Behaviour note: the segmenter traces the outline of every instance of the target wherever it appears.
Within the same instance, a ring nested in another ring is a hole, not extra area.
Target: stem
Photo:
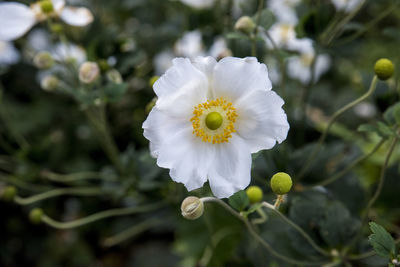
[[[383,187],[385,179],[385,173],[391,157],[393,151],[398,141],[398,137],[396,136],[393,140],[389,148],[389,150],[381,170],[378,186],[374,194],[368,203],[361,219],[361,225],[365,224],[368,218],[368,215],[369,211],[376,201],[378,199]],[[362,234],[362,227],[360,227],[360,229],[358,232],[345,248],[344,246],[343,252],[346,253],[356,242],[361,236]]]
[[[322,145],[326,138],[329,131],[336,119],[346,111],[363,101],[371,95],[375,91],[378,80],[377,76],[375,75],[372,80],[369,90],[363,95],[357,99],[346,105],[334,113],[330,119],[329,119],[327,127],[324,130],[320,138],[319,139],[317,144],[306,161],[298,176],[298,181],[299,181],[303,178],[307,171],[312,165],[314,162],[315,157],[316,157],[320,150]]]
[[[29,205],[34,203],[40,201],[50,198],[65,195],[90,196],[98,195],[102,194],[101,190],[99,188],[91,187],[84,187],[80,188],[64,188],[51,190],[46,192],[35,195],[30,197],[24,198],[17,196],[14,199],[15,202],[20,205]]]
[[[251,45],[251,55],[255,57],[257,56],[257,35],[259,30],[258,27],[259,23],[260,25],[261,17],[261,12],[263,8],[264,2],[266,0],[259,0],[257,11],[256,24],[255,30],[254,31],[254,35],[252,35],[250,39],[251,39],[252,44]]]
[[[13,185],[17,187],[28,191],[35,192],[41,192],[49,190],[53,189],[52,188],[52,187],[41,185],[36,184],[28,183],[19,178],[14,177],[10,176],[0,176],[0,180]]]
[[[109,178],[111,179],[101,177],[101,173],[88,171],[86,172],[81,172],[69,174],[59,174],[46,170],[41,173],[41,176],[49,180],[56,182],[65,183],[69,183],[77,181],[85,180],[98,179],[108,180],[112,181],[115,179]]]
[[[249,221],[234,210],[227,204],[223,201],[219,199],[212,197],[206,197],[200,199],[204,202],[214,202],[218,204],[227,210],[227,211],[240,220],[245,224],[250,234],[267,250],[274,256],[286,262],[293,264],[301,265],[320,266],[324,264],[326,264],[326,262],[312,262],[295,260],[287,257],[283,255],[278,252],[268,243],[256,233],[256,232]]]
[[[325,186],[334,182],[342,177],[351,170],[357,165],[361,162],[367,159],[375,153],[383,145],[386,140],[382,138],[368,154],[362,155],[356,159],[351,163],[344,169],[325,180],[320,182],[313,185],[307,186],[304,187],[304,190],[308,190],[318,186]]]
[[[267,208],[273,211],[274,212],[282,219],[288,224],[292,227],[307,240],[310,245],[317,251],[323,255],[327,256],[331,255],[325,250],[316,244],[312,238],[299,226],[294,222],[287,217],[276,209],[275,206],[272,205],[267,202],[262,202],[262,206]]]
[[[149,229],[162,223],[163,223],[160,219],[156,219],[154,218],[152,219],[146,220],[127,229],[115,235],[104,240],[103,245],[106,247],[111,247],[119,244],[143,232]]]
[[[284,200],[283,196],[281,195],[277,195],[277,198],[273,206],[274,209],[279,209],[279,208],[281,204]]]
[[[59,229],[70,229],[78,227],[87,224],[103,219],[111,217],[121,216],[128,215],[135,213],[151,211],[158,208],[162,206],[163,203],[159,202],[160,203],[151,204],[147,205],[124,208],[112,209],[96,213],[83,218],[68,222],[60,222],[53,219],[44,214],[42,217],[42,222],[54,228]]]

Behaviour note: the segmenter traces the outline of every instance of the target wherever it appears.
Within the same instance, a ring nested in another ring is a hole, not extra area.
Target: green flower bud
[[[248,16],[241,16],[243,17],[239,18],[235,24],[235,30],[242,32],[246,34],[250,34],[251,33],[255,30],[256,26],[256,25],[252,19]]]
[[[381,81],[382,80],[386,80],[393,76],[394,70],[394,66],[392,62],[388,59],[384,58],[380,59],[375,63],[374,69],[375,73]]]
[[[48,14],[54,11],[54,7],[51,1],[47,0],[43,0],[39,2],[41,10],[43,13]]]
[[[292,180],[290,176],[286,173],[282,172],[279,172],[274,175],[273,176],[271,180],[271,187],[274,193],[280,195],[281,195],[285,194],[289,192],[292,186]]]
[[[43,210],[39,208],[36,208],[32,210],[31,211],[29,215],[29,218],[31,222],[35,224],[39,224],[41,221],[43,214]]]
[[[17,189],[13,186],[9,186],[5,187],[3,191],[1,197],[2,195],[2,198],[6,201],[12,201],[16,195],[17,193]]]
[[[82,83],[89,84],[93,82],[98,78],[100,73],[100,69],[96,62],[85,62],[80,66],[79,71],[79,79]]]
[[[36,54],[33,61],[35,66],[40,69],[47,69],[51,68],[54,64],[54,62],[53,58],[50,53],[46,52],[40,52]]]
[[[43,90],[50,92],[55,90],[58,86],[60,81],[59,80],[56,76],[52,75],[47,75],[49,76],[45,76],[41,81],[41,86]]]
[[[98,63],[100,70],[104,72],[110,69],[110,67],[107,61],[108,60],[103,59],[99,59],[97,63]]]
[[[149,86],[152,87],[153,87],[154,83],[161,77],[157,76],[152,76],[149,80]]]
[[[204,209],[204,205],[202,200],[197,197],[193,196],[188,196],[190,197],[185,198],[181,205],[181,209],[182,215],[185,218],[190,220],[194,220],[198,218],[203,215]]]
[[[54,23],[50,26],[50,30],[54,33],[59,34],[63,32],[63,28],[62,24],[58,23]]]
[[[257,186],[251,186],[246,189],[246,193],[249,199],[250,203],[256,203],[261,201],[263,197],[263,192],[261,188]]]

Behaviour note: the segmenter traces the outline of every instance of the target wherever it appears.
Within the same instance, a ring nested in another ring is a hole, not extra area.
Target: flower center
[[[216,144],[226,142],[232,137],[232,133],[235,132],[234,124],[238,115],[235,108],[233,107],[231,103],[227,101],[222,98],[219,98],[215,100],[209,100],[194,107],[193,116],[190,120],[192,122],[193,130],[193,134],[203,139],[202,141],[211,143]]]

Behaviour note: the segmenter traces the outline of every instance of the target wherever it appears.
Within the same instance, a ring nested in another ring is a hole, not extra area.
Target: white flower
[[[256,58],[244,58],[226,57],[218,62],[212,57],[198,57],[191,62],[188,58],[178,58],[173,60],[173,66],[162,76],[156,82],[153,87],[158,99],[155,106],[143,124],[144,135],[150,142],[151,154],[156,157],[158,166],[170,169],[170,176],[174,181],[183,183],[189,191],[199,188],[208,180],[214,195],[220,198],[228,197],[247,186],[250,182],[251,154],[263,149],[270,149],[285,140],[289,129],[286,115],[282,108],[284,101],[273,91],[266,66],[257,62]]]
[[[0,41],[0,66],[8,65],[13,64],[19,61],[20,57],[20,55],[18,51],[11,42]]]
[[[156,75],[160,75],[164,73],[166,70],[172,66],[172,61],[175,57],[174,53],[173,52],[169,50],[165,50],[155,55],[153,59],[153,64],[155,69],[155,73]]]
[[[202,35],[200,31],[196,30],[194,31],[184,33],[183,37],[176,42],[174,48],[175,54],[179,56],[193,58],[204,55],[204,48],[202,40]]]
[[[22,36],[34,26],[38,22],[45,20],[49,17],[59,17],[66,23],[73,26],[85,26],[93,21],[93,15],[87,8],[81,7],[71,7],[65,6],[65,0],[51,0],[53,1],[48,1],[51,6],[51,11],[45,13],[42,9],[42,2],[38,2],[34,3],[29,6],[16,2],[10,2],[0,3],[0,40],[10,41],[18,38]]]
[[[272,12],[275,16],[278,22],[293,24],[297,24],[298,23],[298,19],[297,17],[295,8],[297,4],[298,4],[302,1],[300,0],[269,0],[267,4],[269,4],[267,6]]]
[[[366,0],[332,0],[332,2],[336,9],[344,12],[349,13],[355,10],[361,3],[365,1]]]
[[[52,47],[50,52],[54,59],[64,62],[70,62],[80,64],[84,62],[87,58],[85,50],[81,47],[74,44],[69,44],[59,43]]]
[[[269,34],[271,38],[277,46],[279,48],[285,49],[293,51],[304,52],[313,49],[312,40],[307,38],[298,39],[296,36],[295,28],[293,24],[285,23],[276,23],[269,29]],[[272,42],[267,36],[263,36],[264,39],[267,45],[270,49],[274,49]]]
[[[292,57],[288,59],[288,65],[287,63],[289,77],[293,78],[298,80],[304,84],[308,84],[312,79],[311,66],[315,56],[315,51],[309,51],[311,52],[304,53],[297,56]],[[331,58],[327,55],[323,54],[317,56],[315,63],[314,70],[314,82],[318,81],[321,75],[326,72],[329,68],[331,64]]]
[[[181,0],[183,3],[194,8],[200,9],[209,8],[213,6],[215,2],[215,0]]]

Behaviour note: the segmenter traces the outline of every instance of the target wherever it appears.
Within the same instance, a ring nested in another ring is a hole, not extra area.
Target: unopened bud
[[[106,77],[109,81],[114,83],[117,84],[121,84],[123,81],[122,77],[119,71],[115,69],[111,69],[106,72]]]
[[[43,214],[43,210],[39,208],[36,208],[32,210],[31,211],[29,215],[29,218],[31,222],[35,224],[39,224],[41,221]]]
[[[239,18],[235,24],[235,30],[242,32],[246,34],[250,34],[251,33],[255,30],[256,26],[256,25],[252,19],[248,16],[241,16],[243,17]]]
[[[290,176],[286,173],[282,172],[278,172],[272,177],[271,182],[271,187],[274,193],[280,195],[281,195],[285,194],[289,192],[292,186],[292,180]]]
[[[263,193],[261,188],[257,186],[251,186],[246,189],[246,193],[249,199],[250,203],[257,203],[261,201],[263,197]]]
[[[204,205],[202,200],[197,197],[192,196],[188,196],[190,197],[185,198],[181,205],[181,209],[182,215],[185,218],[190,220],[194,220],[198,218],[203,215],[204,209]]]
[[[6,201],[12,201],[16,195],[17,193],[17,189],[13,186],[6,186],[2,192],[1,197]]]
[[[54,33],[58,34],[63,32],[63,25],[59,23],[54,23],[50,26],[50,30]]]
[[[54,11],[54,7],[51,1],[49,0],[43,0],[39,2],[41,10],[43,13],[48,14]]]
[[[157,100],[157,97],[155,97],[146,105],[145,110],[146,114],[149,114],[152,109],[155,105]]]
[[[36,54],[33,61],[35,66],[40,69],[48,69],[52,67],[54,63],[54,62],[53,58],[50,53],[46,52],[40,52]]]
[[[43,90],[48,91],[50,92],[55,90],[58,86],[59,84],[59,80],[56,76],[52,75],[47,75],[49,76],[45,76],[41,81],[41,86]]]
[[[374,69],[375,73],[381,81],[382,80],[386,80],[393,76],[394,70],[394,66],[392,62],[388,59],[384,58],[380,59],[375,63]]]
[[[161,77],[157,76],[152,76],[149,80],[149,86],[152,87],[153,87],[154,83]]]
[[[84,83],[88,84],[93,82],[99,77],[100,71],[99,66],[94,62],[85,62],[80,66],[79,71],[79,80],[83,83]]]

